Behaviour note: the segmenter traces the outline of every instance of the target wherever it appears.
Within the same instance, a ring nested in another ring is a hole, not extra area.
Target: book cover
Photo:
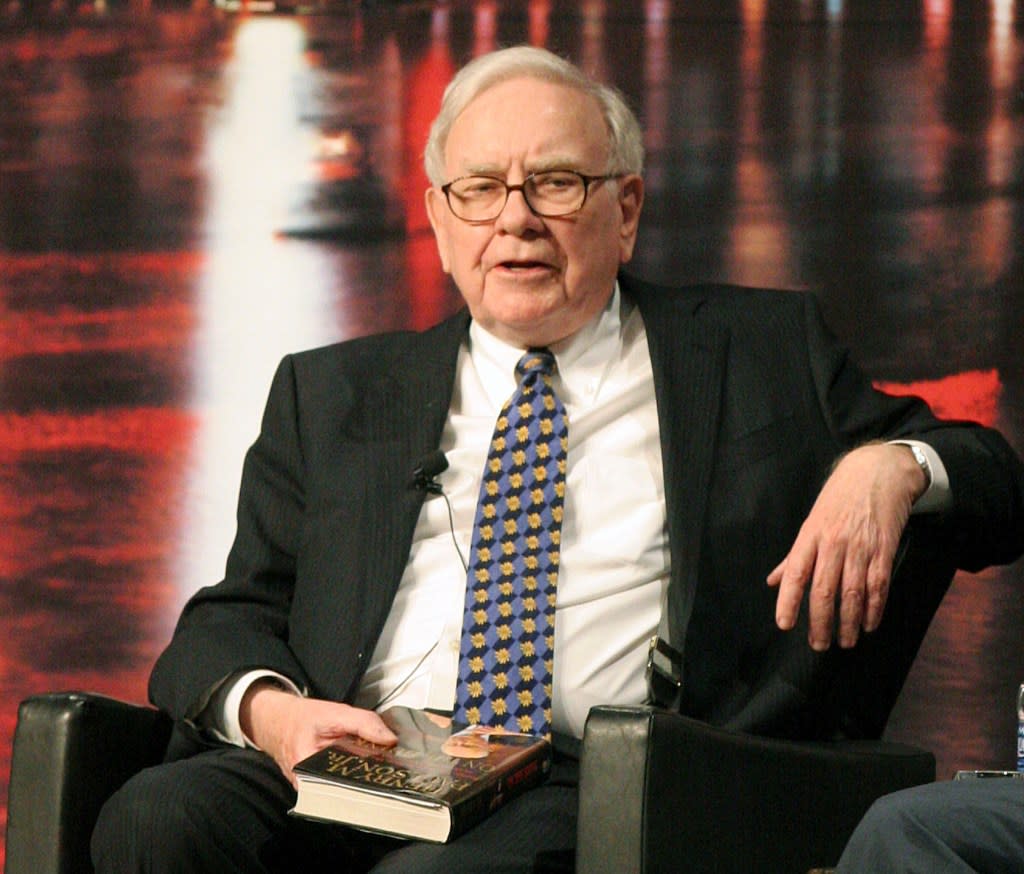
[[[298,796],[293,815],[338,822],[384,834],[445,843],[471,827],[508,801],[543,781],[551,768],[551,744],[543,738],[482,726],[463,727],[440,715],[404,707],[392,707],[380,715],[398,737],[395,747],[382,747],[355,737],[340,740],[296,765]]]

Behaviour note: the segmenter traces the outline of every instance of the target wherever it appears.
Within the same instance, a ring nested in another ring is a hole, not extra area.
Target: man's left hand
[[[782,630],[791,630],[795,625],[805,591],[809,587],[809,645],[818,652],[829,649],[838,611],[838,642],[844,649],[856,645],[861,629],[870,632],[877,628],[885,609],[896,551],[915,500],[926,490],[927,480],[908,447],[901,444],[871,443],[851,451],[840,460],[823,487],[786,558],[767,576],[768,585],[778,588],[776,622]]]

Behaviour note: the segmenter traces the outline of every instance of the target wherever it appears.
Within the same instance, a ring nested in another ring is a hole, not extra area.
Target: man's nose
[[[497,219],[497,223],[505,230],[514,233],[519,232],[524,229],[538,229],[544,227],[543,221],[533,211],[528,202],[522,185],[510,186],[507,198],[503,208]]]

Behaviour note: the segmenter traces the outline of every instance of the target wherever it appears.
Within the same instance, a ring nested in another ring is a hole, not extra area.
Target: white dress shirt
[[[633,306],[622,304],[617,288],[601,316],[574,336],[552,348],[558,363],[553,386],[568,411],[569,427],[565,504],[558,585],[553,702],[554,729],[580,738],[589,708],[596,703],[641,703],[646,697],[645,669],[648,644],[657,627],[670,568],[659,432],[650,356],[642,320]],[[465,567],[484,464],[498,411],[516,387],[514,368],[524,350],[507,345],[473,322],[458,361],[455,389],[440,447],[451,465],[438,479],[452,507],[453,526],[443,496],[428,497],[416,528],[409,561],[390,614],[356,698],[356,705],[372,708],[394,703],[447,710],[453,707],[466,585]]]

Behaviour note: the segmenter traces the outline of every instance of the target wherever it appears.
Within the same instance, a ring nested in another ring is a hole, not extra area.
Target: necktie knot
[[[555,366],[555,358],[548,348],[529,349],[518,361],[515,370],[518,382],[521,383],[531,375],[549,376],[553,373]]]

